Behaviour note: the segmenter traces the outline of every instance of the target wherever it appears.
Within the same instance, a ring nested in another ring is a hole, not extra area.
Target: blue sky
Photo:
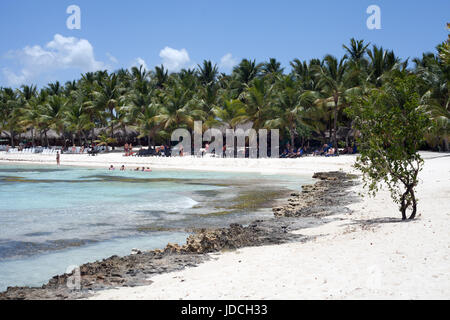
[[[162,63],[174,71],[184,67],[192,67],[206,59],[216,62],[223,72],[229,72],[234,64],[245,58],[255,59],[260,62],[274,56],[289,70],[289,61],[297,58],[304,60],[317,57],[321,58],[328,53],[340,56],[344,54],[342,44],[347,44],[352,36],[391,49],[403,58],[420,56],[424,51],[433,51],[436,45],[446,39],[448,33],[445,26],[450,20],[450,0],[421,1],[413,0],[344,0],[340,1],[326,0],[303,1],[299,0],[229,0],[225,1],[203,0],[170,0],[162,1],[140,0],[117,1],[55,0],[1,0],[0,8],[0,86],[17,86],[23,83],[41,86],[56,80],[63,82],[79,78],[82,72],[104,69],[113,70],[142,63],[151,68]],[[377,4],[381,9],[382,30],[369,30],[366,25],[368,5]],[[69,30],[66,26],[67,15],[66,10],[69,5],[78,5],[81,10],[81,30]]]

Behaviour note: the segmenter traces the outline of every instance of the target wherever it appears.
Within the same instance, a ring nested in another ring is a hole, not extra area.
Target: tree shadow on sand
[[[402,220],[401,218],[383,217],[382,218],[378,218],[363,220],[354,220],[354,223],[351,224],[355,225],[354,224],[366,226],[371,226],[383,224],[396,223],[406,223],[414,221],[415,220]]]

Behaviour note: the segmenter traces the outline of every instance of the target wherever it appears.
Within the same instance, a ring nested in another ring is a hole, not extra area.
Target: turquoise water
[[[269,199],[279,197],[283,191],[296,189],[309,180],[296,177],[273,177],[265,177],[258,174],[176,171],[132,172],[108,171],[104,169],[34,166],[2,166],[0,168],[0,292],[8,286],[39,286],[47,282],[50,277],[67,272],[68,267],[117,255],[128,255],[134,247],[144,250],[163,248],[169,242],[183,244],[192,228],[225,226],[234,222],[244,224],[257,218],[271,217]],[[246,202],[254,200],[254,204],[248,206]]]

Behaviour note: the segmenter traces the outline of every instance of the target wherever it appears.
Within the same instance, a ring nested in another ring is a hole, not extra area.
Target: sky
[[[110,71],[140,65],[150,69],[162,64],[174,73],[182,68],[193,68],[206,59],[215,62],[221,72],[228,72],[244,58],[262,62],[272,58],[279,60],[286,69],[290,71],[289,62],[296,58],[303,60],[322,58],[327,54],[341,56],[345,53],[341,45],[348,44],[352,37],[393,50],[402,58],[420,57],[423,52],[434,51],[436,46],[447,38],[446,22],[450,22],[450,0],[424,0],[316,0],[312,1],[292,0],[225,0],[167,0],[163,1],[145,0],[111,1],[97,0],[0,0],[0,87],[18,87],[23,84],[44,86],[50,82],[74,80],[79,78],[82,73],[105,69]],[[71,4],[80,7],[80,29],[69,29],[66,22],[71,15],[66,11]],[[366,22],[374,12],[366,13],[370,5],[377,5],[380,9],[381,29],[369,29]]]

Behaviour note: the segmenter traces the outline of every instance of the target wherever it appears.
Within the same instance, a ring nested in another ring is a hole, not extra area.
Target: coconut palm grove
[[[292,146],[319,145],[329,143],[342,148],[351,146],[354,142],[353,115],[347,111],[355,97],[364,97],[372,92],[385,90],[385,85],[405,76],[412,77],[421,102],[416,107],[428,115],[431,121],[422,148],[436,150],[448,150],[449,125],[450,69],[449,40],[439,44],[435,50],[409,60],[402,60],[394,52],[363,40],[352,39],[343,46],[346,53],[342,58],[329,55],[308,61],[297,59],[290,62],[291,72],[287,72],[275,58],[260,63],[251,59],[244,59],[232,70],[231,74],[219,73],[217,66],[210,61],[205,61],[194,69],[184,69],[176,73],[169,73],[162,65],[151,70],[135,67],[128,69],[120,69],[112,73],[101,71],[82,74],[81,78],[62,84],[57,81],[39,89],[34,85],[24,85],[19,88],[0,88],[0,118],[1,144],[15,146],[26,144],[30,146],[57,146],[88,145],[98,143],[114,146],[132,143],[136,145],[149,146],[170,144],[171,131],[178,128],[193,130],[194,121],[203,121],[204,129],[215,127],[235,128],[241,124],[253,122],[253,129],[280,129],[280,145],[288,143]]]

